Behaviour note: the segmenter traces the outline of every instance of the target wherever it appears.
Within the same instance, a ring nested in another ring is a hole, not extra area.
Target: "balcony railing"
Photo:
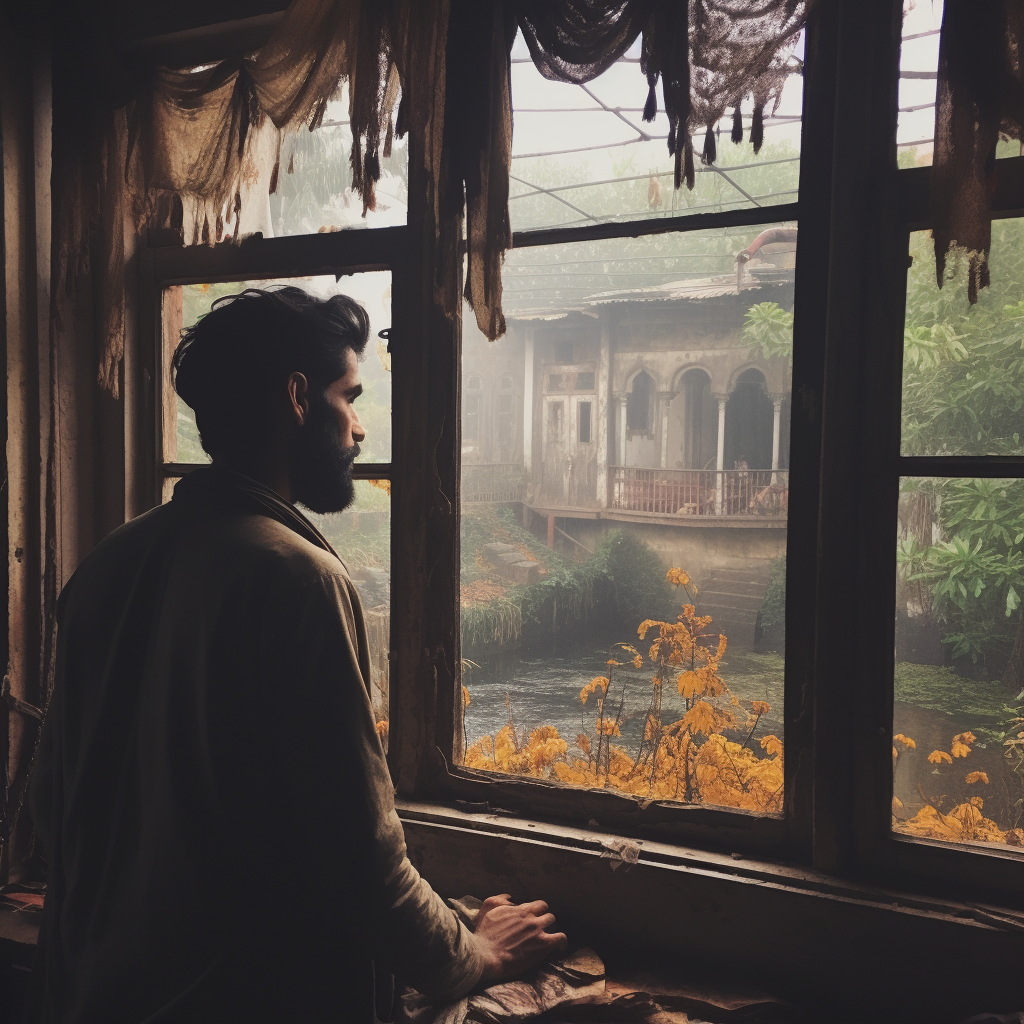
[[[788,511],[788,470],[691,470],[645,469],[615,466],[609,468],[610,493],[609,504],[611,508],[631,511],[682,516],[731,516],[784,518]]]
[[[462,503],[484,503],[497,504],[522,501],[525,495],[526,483],[525,468],[520,464],[478,464],[464,463],[462,467],[461,496]]]

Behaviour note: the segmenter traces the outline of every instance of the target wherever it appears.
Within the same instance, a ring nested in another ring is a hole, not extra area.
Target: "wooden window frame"
[[[410,147],[409,217],[406,226],[245,241],[239,244],[140,249],[136,344],[126,377],[134,399],[127,408],[136,457],[131,479],[139,511],[158,502],[163,474],[180,475],[187,467],[162,464],[160,426],[164,373],[160,320],[161,289],[170,284],[387,270],[392,271],[393,462],[356,467],[355,477],[392,480],[392,618],[403,626],[392,634],[390,766],[403,807],[442,805],[473,832],[494,808],[509,809],[532,821],[603,829],[682,846],[774,858],[842,876],[866,875],[909,889],[957,890],[1004,900],[1024,894],[1024,860],[1010,851],[908,839],[891,833],[895,527],[899,475],[1024,476],[1024,459],[903,459],[897,453],[908,232],[928,225],[928,168],[896,170],[895,145],[901,0],[887,0],[877,18],[863,18],[855,2],[816,6],[808,25],[798,202],[736,211],[686,214],[666,219],[516,232],[513,248],[794,221],[800,225],[796,285],[790,463],[792,475],[788,524],[785,688],[786,800],[781,819],[698,805],[640,804],[618,793],[577,789],[463,768],[458,611],[461,321],[448,319],[436,303],[435,282],[461,285],[461,266],[434,266],[438,234],[457,232],[457,224],[435,225],[415,147]],[[998,161],[993,207],[998,216],[1024,216],[1023,157]],[[879,452],[885,465],[880,486],[858,495],[838,465],[876,469]],[[864,383],[860,398],[874,414],[865,418],[846,381],[851,373]],[[854,628],[856,635],[874,638],[852,651],[838,643]],[[834,587],[839,572],[851,585]]]

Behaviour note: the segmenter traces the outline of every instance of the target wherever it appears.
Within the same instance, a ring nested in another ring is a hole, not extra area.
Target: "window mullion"
[[[894,183],[901,3],[890,0],[886,17],[864,18],[862,6],[850,0],[839,5],[832,31],[838,31],[832,163],[828,285],[821,420],[821,456],[812,713],[814,745],[811,796],[813,864],[827,871],[852,870],[863,856],[872,860],[889,827],[893,601],[891,581],[891,513],[896,497],[896,480],[885,477],[886,455],[898,442],[898,390],[903,308],[900,261],[905,232],[897,223]]]

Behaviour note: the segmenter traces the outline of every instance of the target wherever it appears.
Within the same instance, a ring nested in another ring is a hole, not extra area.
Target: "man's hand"
[[[508,894],[490,897],[483,902],[475,922],[474,931],[486,963],[483,980],[489,982],[499,982],[512,979],[564,949],[567,941],[564,933],[554,933],[547,931],[556,922],[545,903],[540,901],[519,905],[512,903]]]

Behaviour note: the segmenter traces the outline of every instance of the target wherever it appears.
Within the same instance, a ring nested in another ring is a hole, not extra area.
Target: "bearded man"
[[[36,971],[37,1020],[52,1024],[373,1021],[375,992],[388,972],[437,999],[456,999],[483,981],[510,978],[564,946],[544,903],[513,905],[506,896],[488,900],[471,934],[410,864],[370,706],[368,649],[359,600],[343,562],[294,503],[323,514],[342,510],[353,500],[352,465],[364,436],[354,404],[361,391],[357,366],[370,326],[364,309],[344,295],[321,300],[287,286],[225,298],[184,334],[173,361],[177,394],[194,409],[203,446],[213,461],[177,483],[172,501],[115,530],[80,566],[60,596],[55,687],[37,759],[31,798],[32,815],[51,871]]]

